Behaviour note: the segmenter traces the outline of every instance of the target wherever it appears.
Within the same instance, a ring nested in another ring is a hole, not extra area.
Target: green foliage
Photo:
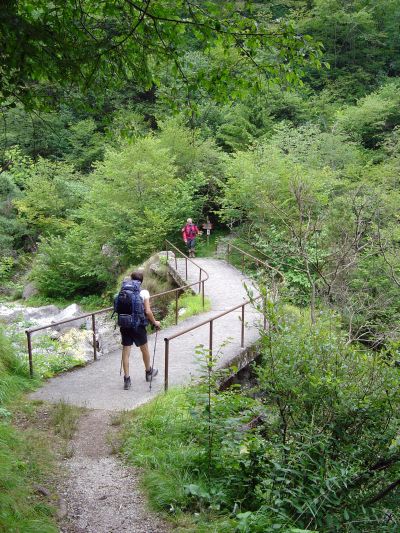
[[[15,259],[10,256],[6,256],[1,258],[0,263],[0,282],[2,282],[9,279],[15,265]]]
[[[92,167],[92,165],[95,161],[102,160],[104,153],[104,142],[101,134],[95,130],[97,130],[96,122],[92,119],[86,119],[71,125],[68,132],[68,141],[69,147],[66,154],[66,159],[72,163],[77,170],[88,172]]]
[[[78,206],[86,189],[78,176],[74,171],[71,165],[64,163],[53,163],[41,158],[29,167],[23,180],[24,195],[14,201],[19,217],[30,230],[35,239],[39,235],[46,236],[65,233],[71,225],[71,215]]]
[[[77,428],[78,421],[84,410],[85,409],[70,405],[69,405],[61,401],[53,407],[51,419],[51,423],[55,430],[56,434],[67,440],[72,438]]]
[[[400,118],[399,107],[400,99],[399,92],[400,86],[397,81],[391,81],[384,85],[377,91],[361,99],[356,106],[347,107],[338,113],[337,122],[338,130],[348,135],[351,140],[358,142],[367,148],[377,148],[382,144],[386,137],[394,128],[400,124]]]
[[[209,143],[201,141],[192,145],[186,141],[183,145],[176,143],[174,136],[183,139],[187,131],[170,125],[164,129],[159,139],[152,136],[136,139],[120,148],[109,150],[103,163],[98,164],[91,180],[90,190],[83,204],[76,214],[80,224],[73,224],[65,237],[53,236],[42,240],[32,275],[44,295],[68,298],[75,294],[88,294],[101,291],[110,286],[121,268],[133,263],[137,263],[161,247],[166,236],[170,233],[178,233],[183,221],[190,214],[201,211],[204,200],[199,193],[199,187],[206,183],[205,178],[196,184],[198,173],[183,180],[180,176],[189,164],[188,155],[182,148],[189,147],[194,168],[207,170],[210,158],[218,159],[218,151],[211,152]],[[79,256],[80,262],[74,259]]]
[[[178,300],[178,322],[185,320],[188,318],[210,310],[211,308],[211,303],[209,298],[205,296],[204,303],[204,307],[203,309],[202,294],[193,294],[188,292],[181,295]],[[171,301],[168,307],[168,314],[162,321],[162,328],[175,324],[175,311],[176,305],[175,301]]]
[[[12,413],[6,408],[24,391],[33,386],[27,375],[26,368],[16,356],[10,342],[0,329],[0,531],[27,531],[39,533],[55,533],[57,529],[52,518],[53,511],[48,504],[38,499],[34,492],[33,486],[34,482],[42,482],[43,477],[47,476],[52,466],[51,459],[46,443],[41,435],[21,432],[12,427],[8,420]]]
[[[359,531],[360,522],[371,531],[394,531],[399,521],[395,488],[399,470],[398,426],[400,411],[398,369],[381,356],[346,345],[335,316],[321,314],[312,330],[308,316],[286,307],[281,310],[271,304],[268,310],[269,330],[262,334],[260,349],[263,361],[257,368],[258,383],[255,400],[234,388],[222,392],[217,389],[218,376],[212,372],[215,361],[204,357],[200,384],[192,388],[173,391],[138,410],[127,430],[125,451],[134,462],[145,467],[145,482],[154,505],[179,517],[182,510],[198,521],[196,532],[212,528],[216,531],[288,531]]]
[[[312,8],[306,16],[300,18],[299,24],[300,28],[309,33],[316,39],[323,42],[325,50],[324,59],[330,64],[330,69],[312,76],[312,84],[318,88],[325,83],[336,97],[345,100],[362,96],[379,81],[381,74],[399,75],[398,51],[400,44],[398,32],[399,13],[395,0],[383,0],[379,2],[372,2],[368,0],[350,0],[346,2],[339,0],[315,0]]]
[[[59,374],[80,366],[84,366],[85,362],[81,357],[77,357],[72,354],[71,346],[64,348],[48,337],[43,336],[39,339],[35,340],[34,359],[34,369],[35,375],[43,379],[51,378]]]
[[[170,69],[172,75],[185,81],[188,97],[198,86],[226,100],[230,93],[227,81],[232,76],[236,78],[237,94],[242,89],[255,89],[261,72],[273,81],[282,80],[288,83],[296,83],[304,74],[304,68],[310,64],[320,66],[320,47],[309,37],[297,32],[291,20],[276,18],[271,23],[267,17],[258,17],[251,1],[239,7],[235,2],[208,2],[204,5],[189,5],[182,0],[172,4],[165,0],[149,5],[145,2],[133,3],[107,1],[99,5],[88,0],[80,4],[64,3],[52,9],[44,0],[17,5],[13,2],[0,18],[2,60],[0,65],[1,97],[9,106],[21,101],[28,107],[39,107],[44,95],[58,96],[60,85],[70,94],[74,90],[87,91],[89,87],[95,94],[105,95],[109,87],[120,87],[126,79],[133,80],[144,89],[160,82],[160,67],[165,66]],[[188,49],[188,43],[194,43],[196,48],[206,53],[218,50],[221,56],[233,57],[233,61],[225,61],[223,65],[215,62],[210,69],[198,69],[192,77],[181,64],[180,58]],[[241,76],[244,69],[235,69],[239,60],[248,66],[249,76]],[[42,59],[46,50],[46,62]]]
[[[27,370],[26,366],[15,354],[9,340],[5,335],[2,329],[0,329],[0,406],[11,400],[21,389],[26,388],[28,384],[27,377]]]
[[[44,465],[40,458],[40,454],[44,454],[44,442],[39,453],[31,439],[38,439],[38,435],[20,435],[12,426],[0,421],[0,509],[0,528],[4,531],[28,531],[34,533],[56,533],[57,528],[52,517],[53,511],[48,504],[39,500],[35,496],[31,481],[38,478],[38,474],[43,476]]]
[[[78,293],[82,296],[100,292],[106,288],[107,284],[111,282],[112,276],[112,258],[108,258],[101,254],[101,247],[91,237],[82,226],[76,226],[67,234],[65,238],[53,237],[43,241],[39,247],[39,251],[31,275],[43,295],[55,298],[70,298]],[[77,263],[76,257],[80,257]]]
[[[182,180],[176,177],[176,168],[168,149],[162,147],[159,140],[149,136],[126,145],[122,150],[108,152],[104,162],[97,167],[87,204],[83,208],[82,215],[86,225],[90,230],[91,238],[101,246],[106,243],[114,246],[125,264],[142,259],[159,247],[168,233],[178,228],[184,216],[185,210],[191,207],[190,195]]]

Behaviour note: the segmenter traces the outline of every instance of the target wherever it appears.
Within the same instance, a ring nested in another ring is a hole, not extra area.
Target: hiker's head
[[[131,273],[131,279],[136,281],[143,282],[143,272],[139,271],[135,271]]]
[[[192,224],[192,219],[190,218],[188,218],[187,221],[188,224]]]

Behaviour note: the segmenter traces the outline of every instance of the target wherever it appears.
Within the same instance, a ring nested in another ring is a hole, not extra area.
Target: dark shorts
[[[147,332],[145,326],[141,326],[135,329],[131,328],[126,328],[120,327],[121,337],[122,339],[120,343],[124,346],[131,346],[134,344],[139,347],[147,343]]]
[[[188,249],[194,249],[195,247],[195,238],[191,239],[187,239],[187,245]]]

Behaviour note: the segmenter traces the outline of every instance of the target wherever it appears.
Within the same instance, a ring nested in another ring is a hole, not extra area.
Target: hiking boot
[[[125,375],[124,377],[124,390],[128,390],[131,386],[131,380],[130,376],[126,377]]]
[[[147,382],[150,382],[153,376],[154,378],[158,373],[158,369],[150,368],[150,369],[148,372],[146,369],[145,374],[145,378]]]

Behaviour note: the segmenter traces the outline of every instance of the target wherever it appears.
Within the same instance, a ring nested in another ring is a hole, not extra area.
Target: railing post
[[[245,322],[244,324],[245,309],[245,305],[242,305],[241,310],[241,347],[244,348],[244,330]]]
[[[164,390],[167,391],[168,389],[168,384],[169,356],[169,340],[166,338],[164,339],[165,343],[165,352],[164,371]]]
[[[30,377],[33,378],[33,367],[32,352],[31,335],[30,331],[27,330],[26,333],[27,337],[28,355],[29,365],[29,369]]]
[[[205,287],[204,289],[205,280],[202,280],[202,306],[204,310],[205,304]]]
[[[185,257],[185,268],[186,278],[185,278],[187,282],[188,276],[188,266],[187,257]]]
[[[176,290],[175,293],[175,323],[177,326],[178,322],[178,290]]]
[[[230,265],[230,243],[228,243],[227,246],[227,261]]]
[[[92,314],[92,327],[93,343],[94,357],[94,361],[98,360],[97,359],[97,349],[96,330],[95,316],[96,315]]]
[[[175,264],[175,268],[176,272],[178,270],[177,263],[177,257],[176,252],[174,252]]]
[[[213,346],[213,320],[210,320],[209,325],[209,354],[210,358],[212,356]]]
[[[199,285],[198,294],[202,293],[201,292],[201,286],[202,274],[202,270],[200,267],[199,280]]]

